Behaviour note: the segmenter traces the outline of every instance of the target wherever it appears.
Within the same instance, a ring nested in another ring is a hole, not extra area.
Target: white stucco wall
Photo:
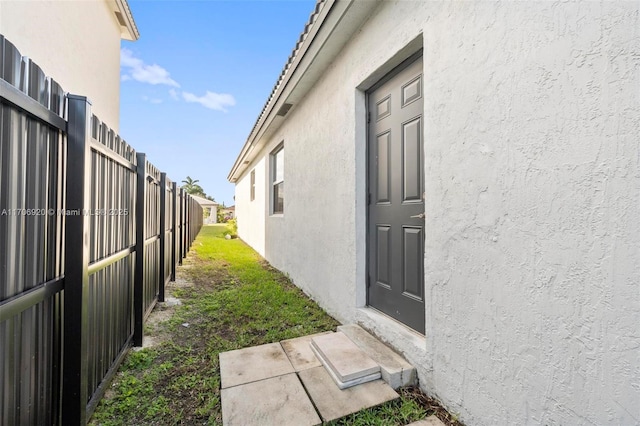
[[[638,1],[575,4],[536,3],[527,7],[461,9],[461,23],[448,24],[436,18],[425,30],[425,40],[447,31],[451,36],[429,47],[425,66],[432,75],[448,75],[449,82],[434,78],[426,89],[435,100],[427,105],[426,115],[439,118],[427,130],[427,191],[433,203],[428,204],[427,260],[427,283],[432,296],[429,348],[433,357],[434,387],[448,390],[450,400],[472,414],[489,410],[511,423],[550,424],[638,424],[640,420],[640,247],[640,151],[640,25]],[[460,25],[480,17],[485,25]],[[460,46],[466,60],[460,63]]]
[[[237,183],[235,187],[235,212],[237,223],[239,236],[259,253],[265,257],[265,217],[267,213],[266,205],[267,185],[267,172],[268,156],[266,157],[259,157],[254,164],[250,165],[246,173]],[[250,177],[251,170],[255,170],[255,199],[251,202],[250,195],[250,190],[251,186]]]
[[[103,0],[59,1],[38,1],[0,0],[0,33],[17,47],[23,56],[27,56],[39,65],[47,75],[53,78],[68,92],[88,97],[92,102],[92,112],[117,132],[119,125],[120,62],[120,51],[121,29],[108,3]]]
[[[640,2],[518,2],[384,2],[303,101],[294,107],[264,153],[285,140],[285,214],[281,217],[262,216],[260,208],[247,208],[249,171],[237,185],[236,204],[241,236],[259,250],[276,267],[284,271],[330,313],[343,322],[363,320],[365,247],[365,180],[364,95],[357,88],[421,33],[424,45],[426,233],[425,253],[426,331],[424,339],[382,325],[376,330],[418,366],[421,386],[439,398],[467,424],[638,424],[640,420],[640,150]]]

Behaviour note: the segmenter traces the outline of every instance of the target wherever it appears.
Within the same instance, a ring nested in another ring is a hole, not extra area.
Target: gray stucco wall
[[[261,208],[247,208],[249,169],[237,185],[236,198],[241,238],[263,244],[264,256],[342,322],[363,321],[419,366],[420,384],[469,424],[639,424],[640,416],[640,2],[518,2],[384,2],[301,103],[297,104],[263,153],[258,173]],[[426,230],[425,281],[427,300],[425,337],[419,337],[364,314],[365,299],[365,152],[364,91],[372,75],[399,56],[402,48],[421,38],[424,50]],[[285,215],[268,216],[268,153],[283,140],[285,145]]]

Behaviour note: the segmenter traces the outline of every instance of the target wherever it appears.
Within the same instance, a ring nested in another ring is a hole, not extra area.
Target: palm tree
[[[183,187],[184,190],[188,192],[199,180],[195,179],[197,180],[192,179],[190,176],[187,176],[185,180],[184,180],[181,182],[185,184]]]
[[[205,192],[201,186],[197,184],[200,181],[196,179],[195,180],[193,179],[189,176],[187,176],[185,180],[182,181],[184,184],[183,188],[188,194],[205,196]]]

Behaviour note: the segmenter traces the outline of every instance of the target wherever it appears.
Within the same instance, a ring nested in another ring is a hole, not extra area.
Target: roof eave
[[[116,17],[118,21],[122,28],[121,38],[127,40],[131,41],[135,41],[139,39],[140,35],[137,27],[132,13],[127,0],[114,0],[116,8],[116,12],[120,14],[120,17]]]
[[[301,58],[307,50],[332,7],[337,0],[317,0],[316,7],[304,29],[300,37],[303,38],[302,43],[298,43],[295,47],[264,106],[254,125],[233,166],[227,178],[232,183],[236,182],[238,176],[235,176],[250,151],[260,129],[264,126],[274,107],[273,99],[276,99],[286,86],[292,75],[296,70]],[[315,36],[308,36],[312,31]],[[319,10],[318,11],[318,7],[323,7]]]
[[[292,98],[299,98],[312,87],[316,80],[320,78],[321,74],[318,70],[326,68],[348,40],[346,34],[350,35],[357,30],[379,3],[379,1],[356,2],[355,0],[326,0],[324,6],[308,24],[301,36],[302,41],[294,51],[265,106],[227,177],[230,182],[235,183],[245,171],[246,167],[252,160],[250,156],[256,148],[260,149],[264,138],[284,121],[285,117],[279,116],[278,112],[283,105]],[[335,43],[328,43],[329,39],[341,24],[343,31],[339,31],[341,40]],[[343,19],[349,12],[356,17],[351,19]],[[306,74],[310,68],[314,68],[312,76]],[[355,3],[359,4],[357,8],[350,7]],[[345,30],[344,26],[349,26],[349,30]],[[315,48],[310,47],[316,42]]]

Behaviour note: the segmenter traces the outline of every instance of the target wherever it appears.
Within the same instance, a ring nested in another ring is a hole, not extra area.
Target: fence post
[[[166,181],[166,173],[160,173],[160,223],[159,258],[160,280],[159,287],[158,302],[165,302],[165,288],[166,278],[165,274],[166,268],[166,192],[167,188]]]
[[[172,181],[172,197],[171,201],[172,207],[172,221],[171,228],[172,226],[171,251],[171,281],[175,281],[176,277],[176,244],[177,222],[176,210],[177,194],[176,195],[177,187],[177,183]]]
[[[65,243],[64,331],[64,343],[62,415],[62,425],[86,425],[88,395],[88,347],[87,334],[88,323],[89,285],[88,266],[90,258],[89,245],[89,217],[87,213],[90,207],[90,186],[91,102],[85,97],[68,94],[67,173],[66,180]]]
[[[144,269],[145,259],[145,250],[146,212],[146,191],[147,187],[146,182],[146,154],[142,153],[137,153],[137,182],[136,205],[136,239],[135,270],[134,293],[134,333],[133,340],[134,346],[142,346],[143,340],[144,298],[144,287],[145,273]]]

